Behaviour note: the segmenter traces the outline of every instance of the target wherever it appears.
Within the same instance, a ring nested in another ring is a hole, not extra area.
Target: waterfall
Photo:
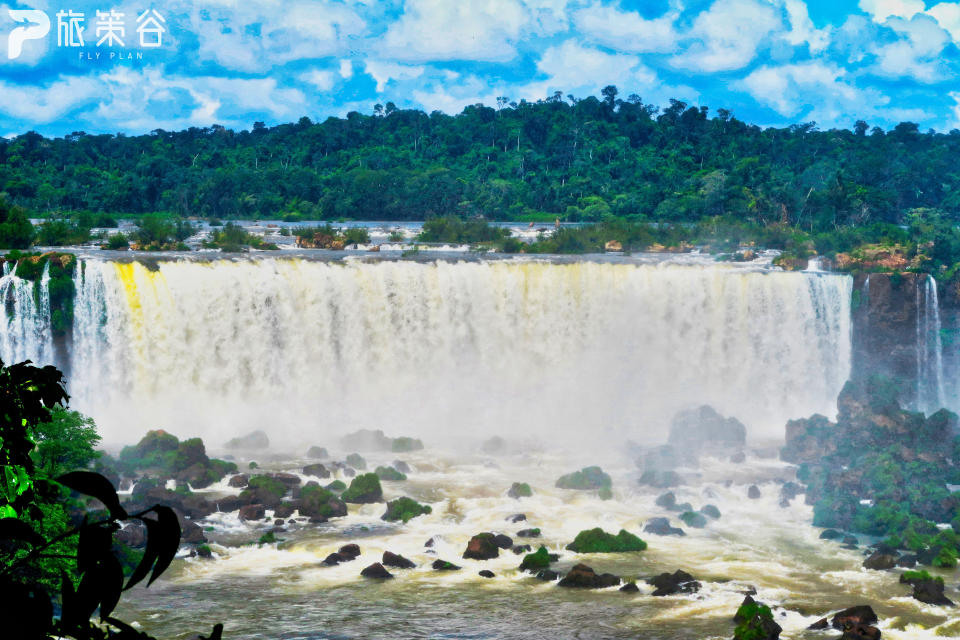
[[[916,342],[917,364],[917,408],[929,414],[945,405],[943,354],[938,294],[936,281],[932,276],[928,276],[923,286],[917,286],[917,329]]]
[[[6,365],[29,359],[38,364],[49,364],[53,358],[49,294],[49,264],[45,267],[39,283],[35,283],[16,276],[16,266],[12,269],[4,262],[4,274],[0,279],[0,299],[3,305],[3,313],[0,313],[0,357]]]
[[[279,259],[203,262],[162,260],[155,266],[88,259],[75,272],[76,295],[69,371],[73,406],[95,417],[107,441],[130,441],[146,429],[163,427],[181,436],[203,435],[215,445],[232,435],[256,428],[300,442],[328,442],[325,436],[364,427],[435,438],[445,434],[512,434],[556,439],[575,435],[594,442],[608,434],[661,439],[675,410],[704,402],[745,422],[755,435],[781,436],[785,420],[818,412],[833,416],[836,396],[850,373],[850,277],[823,274],[750,272],[722,266],[696,267],[619,264],[485,261],[424,263],[401,261],[342,263]]]

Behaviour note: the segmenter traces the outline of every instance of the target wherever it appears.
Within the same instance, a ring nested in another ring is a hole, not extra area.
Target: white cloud
[[[833,64],[816,61],[778,66],[762,66],[734,85],[737,89],[747,91],[760,103],[768,106],[784,117],[792,118],[802,116],[811,118],[819,122],[834,124],[853,113],[858,117],[867,117],[876,113],[877,108],[888,103],[889,99],[875,91],[859,89],[847,81],[846,72]]]
[[[790,44],[796,46],[807,42],[811,54],[816,54],[826,49],[830,41],[830,29],[816,29],[809,15],[806,3],[802,0],[783,0],[784,5],[790,26],[790,31],[786,33],[784,37]]]
[[[100,83],[93,77],[82,76],[61,78],[45,87],[36,87],[17,85],[0,80],[0,112],[12,118],[22,119],[32,123],[49,123],[65,115],[74,109],[88,103],[96,103],[101,95]]]
[[[889,17],[897,17],[906,19],[910,19],[915,15],[924,11],[926,9],[924,0],[859,0],[859,7],[865,12],[870,14],[875,22],[882,23]]]
[[[212,61],[229,69],[247,72],[261,72],[294,60],[323,58],[345,52],[349,49],[349,39],[365,34],[367,24],[353,9],[341,3],[318,1],[281,2],[274,0],[263,2],[235,2],[231,0],[216,0],[200,4],[184,2],[182,6],[169,6],[170,14],[179,9],[186,13],[189,24],[184,26],[197,36],[200,59]]]
[[[940,25],[950,33],[954,41],[960,42],[960,3],[952,2],[944,2],[936,5],[929,9],[926,13],[936,19]]]
[[[339,72],[340,76],[344,79],[348,79],[352,77],[353,73],[353,66],[351,60],[347,59],[341,59],[339,65]]]
[[[383,92],[387,84],[392,80],[410,80],[415,79],[423,75],[424,71],[424,67],[403,65],[379,60],[365,60],[365,70],[376,82],[376,91],[379,93]]]
[[[672,11],[658,18],[647,20],[635,11],[624,11],[616,7],[595,3],[574,13],[574,23],[581,34],[592,41],[626,53],[663,52],[674,51],[678,45],[679,35],[675,29],[674,24],[679,16],[679,12]]]
[[[457,2],[449,0],[408,0],[400,18],[389,26],[379,52],[382,58],[403,62],[419,62],[449,60],[463,60],[505,62],[516,57],[515,43],[521,39],[528,40],[563,28],[562,9],[560,3],[543,1],[526,3],[517,0],[488,0],[484,2]]]
[[[320,91],[327,91],[333,88],[335,81],[334,72],[327,70],[313,69],[303,73],[299,77],[300,80],[314,86]]]
[[[896,17],[889,18],[885,24],[902,37],[897,41],[875,47],[873,51],[877,57],[877,63],[871,70],[880,75],[891,77],[910,76],[922,82],[937,82],[945,79],[947,72],[940,63],[939,56],[949,41],[948,33],[932,18],[921,13],[908,20]]]
[[[750,63],[756,56],[758,47],[775,30],[782,28],[782,20],[772,5],[754,0],[717,0],[709,9],[699,14],[686,35],[696,40],[683,52],[672,58],[672,64],[681,68],[704,72],[728,71],[742,68]]]

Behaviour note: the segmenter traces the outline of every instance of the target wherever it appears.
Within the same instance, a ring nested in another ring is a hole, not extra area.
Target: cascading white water
[[[608,434],[659,439],[677,409],[705,402],[746,422],[755,434],[781,437],[785,420],[817,412],[833,414],[836,396],[850,372],[850,277],[793,273],[754,273],[723,267],[644,266],[629,264],[502,262],[420,263],[410,262],[338,263],[271,259],[215,262],[168,261],[151,270],[140,264],[85,260],[77,273],[70,379],[73,406],[94,416],[108,441],[134,441],[145,429],[162,427],[182,436],[202,435],[214,444],[255,427],[302,442],[326,442],[327,436],[363,427],[426,436],[510,434],[598,441]]]
[[[917,379],[917,408],[929,414],[945,406],[944,373],[940,314],[936,280],[932,276],[928,276],[923,286],[917,288],[917,321],[916,325]]]
[[[3,306],[3,313],[0,313],[0,358],[8,365],[28,359],[39,365],[51,364],[52,359],[52,337],[50,316],[49,279],[49,264],[45,265],[39,284],[16,277],[16,268],[10,269],[8,263],[4,263],[4,274],[0,279],[0,302]]]

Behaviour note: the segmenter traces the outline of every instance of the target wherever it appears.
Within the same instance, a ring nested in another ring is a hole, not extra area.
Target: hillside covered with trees
[[[0,142],[0,192],[10,202],[40,215],[81,211],[120,215],[162,212],[178,215],[235,218],[417,220],[450,215],[505,220],[601,221],[620,217],[631,221],[686,222],[720,215],[762,224],[785,223],[808,231],[879,222],[902,223],[910,209],[939,209],[954,219],[960,212],[960,131],[922,133],[913,123],[902,123],[888,132],[857,121],[851,130],[820,131],[813,123],[766,129],[739,121],[730,111],[693,107],[675,100],[662,111],[632,94],[623,101],[612,85],[599,96],[580,99],[560,95],[533,104],[500,98],[495,106],[474,105],[454,116],[376,105],[371,116],[356,112],[316,123],[305,117],[297,123],[236,132],[217,126],[137,136],[75,134],[50,140],[32,132]]]

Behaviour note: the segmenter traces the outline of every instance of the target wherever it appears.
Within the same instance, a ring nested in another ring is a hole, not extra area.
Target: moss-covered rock
[[[230,439],[224,446],[229,449],[255,451],[261,451],[269,448],[270,443],[267,434],[261,430],[256,430],[248,434]]]
[[[706,518],[702,513],[691,511],[686,511],[680,515],[680,518],[687,526],[695,528],[704,528],[708,522]]]
[[[393,439],[391,445],[391,451],[400,453],[405,452],[409,452],[418,450],[422,450],[424,446],[421,440],[409,437],[399,437]]]
[[[527,497],[532,497],[533,493],[529,484],[527,483],[514,482],[508,491],[507,496],[516,499]]]
[[[734,640],[778,640],[782,629],[773,619],[773,615],[769,607],[761,603],[756,602],[748,595],[747,598],[735,614],[735,619],[738,623],[734,633]]]
[[[499,557],[499,547],[496,541],[494,533],[485,532],[473,536],[468,543],[467,547],[462,556],[465,559],[485,560]]]
[[[351,482],[350,486],[342,493],[341,497],[345,502],[354,503],[374,503],[383,501],[383,494],[379,477],[374,473],[367,473],[356,476]]]
[[[580,553],[604,553],[644,551],[648,545],[637,536],[622,529],[617,535],[606,533],[600,527],[589,530],[580,531],[573,542],[566,546],[566,549]]]
[[[375,473],[381,480],[388,481],[403,481],[407,480],[407,476],[392,467],[386,466],[378,466],[375,471]]]
[[[556,482],[556,488],[579,490],[597,490],[605,488],[610,488],[612,485],[612,479],[598,466],[589,466],[575,472],[560,477]]]
[[[331,491],[341,492],[345,490],[347,486],[343,481],[339,480],[335,480],[324,487]]]
[[[389,501],[385,512],[381,518],[386,521],[401,521],[405,523],[415,517],[432,513],[432,508],[428,505],[423,505],[408,497],[402,497],[395,500]]]
[[[366,461],[360,454],[356,453],[352,453],[347,456],[345,460],[346,464],[355,469],[362,471],[367,469],[367,465]]]
[[[344,501],[331,492],[319,486],[308,485],[301,490],[298,509],[301,515],[315,519],[328,519],[334,517],[341,517],[347,515],[347,508]]]
[[[545,569],[549,569],[550,563],[558,561],[558,555],[549,553],[546,547],[541,545],[536,552],[525,555],[519,567],[520,571],[525,571],[535,573]]]

